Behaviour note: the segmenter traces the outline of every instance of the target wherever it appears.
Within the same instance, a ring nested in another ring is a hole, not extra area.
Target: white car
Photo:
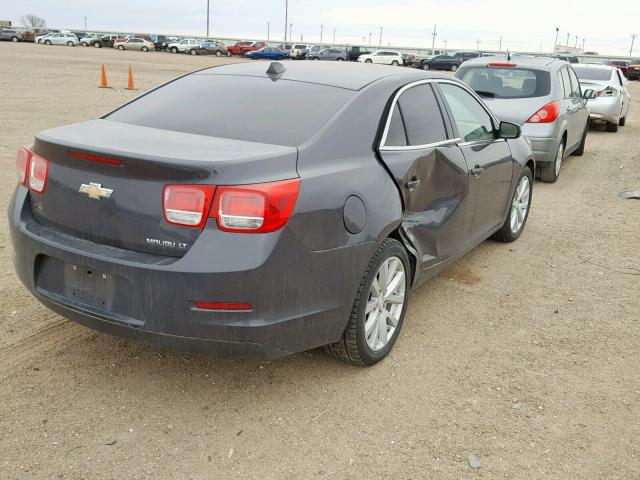
[[[60,45],[77,46],[79,43],[77,36],[71,33],[57,33],[49,35],[42,39],[39,43],[50,45]]]
[[[67,30],[64,30],[50,29],[46,34],[35,36],[34,41],[34,43],[44,43],[44,40],[56,34],[64,33],[65,34],[72,34],[72,32]]]
[[[191,49],[191,48],[199,46],[203,42],[196,39],[184,39],[176,43],[172,43],[167,46],[167,51],[174,53],[180,53],[178,52],[184,53]]]
[[[361,55],[357,61],[363,63],[370,63],[392,65],[397,66],[403,64],[403,60],[401,55],[399,52],[386,50],[379,50],[373,52],[369,54]]]
[[[590,119],[606,122],[607,131],[616,132],[619,126],[624,126],[628,115],[631,98],[627,86],[627,80],[620,70],[615,66],[592,64],[574,64],[572,66],[578,77],[582,89],[592,89],[596,91],[596,98],[589,101]]]
[[[310,45],[304,44],[293,44],[291,49],[289,52],[290,57],[295,59],[296,58],[300,55],[302,51],[307,49],[311,46]]]
[[[98,38],[97,36],[92,34],[93,35],[89,35],[80,39],[80,44],[87,47],[91,45],[93,41],[97,39]]]

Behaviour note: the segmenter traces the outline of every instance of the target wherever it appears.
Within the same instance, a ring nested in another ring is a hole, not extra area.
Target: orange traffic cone
[[[134,90],[136,89],[134,83],[132,69],[130,65],[129,64],[128,77],[128,84],[126,88],[126,89],[130,90]]]
[[[102,64],[101,71],[101,81],[99,87],[100,88],[112,88],[108,86],[108,83],[106,73],[106,69],[104,64]]]

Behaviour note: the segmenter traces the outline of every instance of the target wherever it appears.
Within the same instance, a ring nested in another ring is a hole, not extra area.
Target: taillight
[[[559,102],[554,101],[547,104],[541,108],[536,112],[528,119],[526,123],[550,123],[554,121],[558,118],[560,111],[560,106]]]
[[[207,216],[216,187],[212,186],[190,185],[168,185],[164,187],[163,196],[163,210],[166,221],[173,224],[197,228],[202,228],[206,222]]]
[[[43,193],[46,187],[49,167],[49,162],[45,159],[34,152],[31,152],[29,163],[29,180],[28,178],[29,188],[34,192],[39,193]]]
[[[218,226],[222,231],[244,233],[266,233],[275,231],[285,226],[293,212],[300,188],[300,178],[282,181],[259,184],[235,186],[221,186],[217,188],[210,215],[216,218]]]
[[[24,146],[18,149],[16,161],[17,177],[17,181],[20,185],[27,186],[27,178],[29,167],[29,162],[31,154],[31,150],[29,146]]]
[[[596,92],[596,96],[599,97],[613,97],[617,96],[618,92],[617,90],[611,87],[607,87],[606,89],[602,90]]]

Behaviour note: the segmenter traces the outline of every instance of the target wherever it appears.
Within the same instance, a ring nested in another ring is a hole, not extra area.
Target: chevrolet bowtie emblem
[[[79,191],[81,193],[87,194],[89,198],[100,200],[102,198],[110,198],[114,190],[111,189],[103,188],[101,184],[95,183],[91,183],[87,184],[81,184]]]

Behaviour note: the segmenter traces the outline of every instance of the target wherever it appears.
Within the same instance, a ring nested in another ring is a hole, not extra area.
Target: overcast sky
[[[584,37],[586,49],[608,54],[628,55],[632,33],[640,33],[640,0],[621,0],[610,4],[597,0],[544,0],[528,1],[510,0],[290,0],[289,5],[289,22],[293,23],[293,40],[320,42],[320,25],[324,25],[323,42],[332,42],[334,28],[337,43],[362,43],[364,37],[368,45],[370,32],[373,46],[378,45],[381,25],[383,29],[383,45],[431,47],[433,26],[437,24],[436,46],[456,49],[475,49],[480,39],[480,49],[497,49],[501,34],[503,49],[535,51],[551,51],[554,44],[556,27],[560,28],[559,39],[564,46],[570,33],[569,46],[581,45]],[[4,0],[0,13],[0,18],[17,22],[26,12],[44,17],[51,27],[82,29],[86,15],[88,29],[157,33],[204,35],[206,31],[206,0],[24,0],[14,1]],[[212,35],[233,37],[266,38],[269,21],[271,40],[284,38],[285,0],[210,0],[212,16],[211,27]],[[633,54],[640,57],[640,40]]]

